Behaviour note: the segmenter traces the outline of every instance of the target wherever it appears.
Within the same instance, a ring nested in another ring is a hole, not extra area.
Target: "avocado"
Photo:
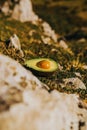
[[[47,76],[56,71],[58,67],[57,63],[53,60],[48,58],[35,58],[37,59],[33,59],[25,61],[25,66],[29,68],[29,70],[30,68],[32,72],[37,75],[42,76]]]

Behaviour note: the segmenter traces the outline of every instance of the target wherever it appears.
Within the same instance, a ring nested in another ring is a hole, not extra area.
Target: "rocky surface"
[[[2,73],[0,76],[0,130],[27,130],[31,129],[32,130],[39,130],[43,129],[48,130],[48,129],[53,130],[60,130],[64,129],[67,130],[71,130],[73,127],[73,130],[79,130],[77,129],[86,130],[87,128],[87,121],[86,123],[87,117],[87,104],[86,104],[79,99],[77,95],[71,94],[66,94],[57,92],[56,90],[51,93],[49,93],[42,87],[44,86],[36,77],[32,75],[32,73],[26,70],[16,61],[6,56],[2,55],[0,55],[0,72]]]
[[[70,88],[73,90],[73,89],[77,90],[76,89],[86,90],[86,86],[87,84],[85,80],[86,76],[86,67],[87,65],[85,60],[86,54],[86,40],[82,45],[82,41],[77,41],[74,48],[72,41],[70,44],[66,39],[64,39],[67,38],[78,33],[79,36],[79,32],[77,32],[68,36],[68,35],[64,38],[65,37],[60,36],[57,34],[55,32],[50,26],[49,24],[38,17],[38,19],[32,19],[32,17],[30,16],[36,17],[35,13],[33,11],[31,1],[26,0],[25,4],[22,3],[25,2],[21,0],[14,4],[14,7],[11,14],[10,19],[8,18],[4,20],[1,15],[1,39],[0,37],[1,43],[1,53],[8,55],[17,60],[22,64],[24,64],[24,62],[26,59],[38,57],[45,57],[52,58],[56,61],[58,62],[58,66],[59,68],[58,72],[51,76],[53,80],[51,80],[51,78],[46,79],[42,77],[38,77],[41,81],[45,83],[49,86],[49,83],[51,89],[57,88],[59,90],[61,85],[67,87],[61,87],[62,88],[68,88],[67,85],[71,85],[68,82],[68,80],[66,84],[65,78],[70,80],[71,79],[79,79],[77,80],[72,80],[72,84]],[[18,21],[13,20],[11,19],[13,14],[16,7],[19,9],[20,10],[15,10],[17,11],[16,17]],[[18,13],[20,12],[21,13],[20,16],[22,15],[23,23],[20,22],[21,20]],[[79,70],[81,76],[79,77],[74,73],[78,73]],[[9,8],[10,10],[10,3],[12,1],[8,1]],[[30,6],[29,11],[27,11],[27,7]],[[30,19],[24,19],[26,18],[24,17],[28,18],[29,15]],[[4,3],[2,7],[3,9],[4,5]],[[25,5],[23,7],[22,9],[22,5]],[[22,10],[23,8],[23,11],[18,11],[21,10]],[[6,26],[3,25],[6,24]],[[14,25],[14,26],[12,25],[13,23]],[[10,44],[10,46],[7,45]],[[84,58],[84,60],[81,59]],[[85,54],[85,58],[84,56]],[[61,76],[62,74],[62,78]]]
[[[26,89],[37,89],[42,87],[46,85],[43,85],[35,76],[34,77],[30,71],[28,71],[22,67],[19,63],[13,60],[7,56],[1,55],[0,53],[0,74],[1,72],[0,79],[0,111],[4,111],[4,108],[8,108],[4,106],[7,105],[9,108],[9,105],[19,102],[23,101],[22,100],[22,91],[24,91]],[[5,103],[7,104],[3,104],[3,102]]]
[[[22,22],[29,21],[34,21],[38,20],[38,16],[36,15],[35,14],[32,9],[32,5],[30,0],[27,0],[23,1],[25,0],[20,0],[19,3],[20,4],[15,5],[14,9],[12,13],[12,18],[19,20]]]
[[[83,27],[80,28],[80,32],[76,24],[77,29],[67,34],[67,32],[73,27],[69,26],[65,26],[65,17],[63,11],[64,7],[67,7],[67,12],[70,11],[71,15],[73,10],[74,9],[68,10],[70,2],[67,4],[63,1],[64,6],[63,8],[60,1],[56,5],[61,7],[59,11],[60,13],[58,18],[64,17],[63,22],[61,21],[57,27],[62,29],[59,29],[59,33],[63,32],[62,36],[56,33],[47,22],[45,22],[33,12],[32,5],[30,0],[26,0],[26,3],[22,0],[13,0],[13,2],[9,0],[7,5],[2,1],[1,11],[4,12],[0,14],[0,73],[1,71],[0,80],[0,130],[43,130],[41,129],[49,130],[47,129],[54,130],[63,130],[61,129],[70,130],[86,130],[87,128],[87,67],[87,40],[86,34],[87,30]],[[52,75],[48,77],[42,77],[40,76],[36,78],[24,65],[25,60],[33,58],[37,58],[38,57],[42,57],[51,58],[55,60],[58,64],[58,70]],[[55,3],[49,6],[50,0],[47,4],[46,9],[48,8],[55,7]],[[78,4],[71,4],[75,7],[78,7]],[[40,1],[42,5],[44,1]],[[67,13],[66,18],[69,17]],[[11,58],[15,59],[16,61],[12,60]]]
[[[33,9],[32,5],[31,0],[24,0],[26,1],[22,0],[18,0],[18,2],[16,3],[14,3],[14,7],[12,11],[11,7],[12,8],[11,6],[13,6],[13,3],[10,1],[5,1],[1,9],[1,10],[5,15],[9,15],[10,14],[12,19],[13,19],[23,22],[31,21],[33,23],[38,24],[39,21],[42,25],[45,37],[42,37],[44,43],[50,42],[50,39],[51,38],[56,42],[57,42],[58,35],[56,34],[54,30],[52,30],[51,26],[46,22],[42,20],[42,19],[38,17],[33,10]],[[50,38],[49,38],[47,37],[51,37]]]
[[[18,51],[20,52],[21,57],[24,57],[24,54],[21,48],[21,44],[19,39],[17,35],[15,33],[14,35],[10,37],[8,44],[8,46],[13,47]]]
[[[30,89],[33,83],[34,86],[34,84],[39,87],[41,86],[39,79],[38,81],[37,78],[32,75],[32,73],[23,68],[19,63],[13,60],[6,56],[2,55],[0,55],[0,73],[1,71],[0,80],[0,91],[1,89],[0,93],[3,92],[2,88],[3,90],[3,86],[9,88],[6,86],[12,87],[17,86],[19,89],[22,84],[24,88],[29,87]]]

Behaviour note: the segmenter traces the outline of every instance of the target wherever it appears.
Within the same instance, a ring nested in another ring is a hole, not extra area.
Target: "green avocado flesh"
[[[36,71],[45,72],[53,72],[57,70],[58,66],[56,62],[54,60],[46,58],[39,58],[35,59],[27,60],[25,63],[26,66]],[[46,68],[42,68],[38,65],[40,62],[44,62],[45,61],[50,64],[50,67]]]

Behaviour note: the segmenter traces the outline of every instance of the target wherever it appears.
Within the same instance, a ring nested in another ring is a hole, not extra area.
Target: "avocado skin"
[[[35,76],[44,77],[50,77],[57,71],[49,72],[43,72],[36,70],[35,70],[31,68],[27,67]]]

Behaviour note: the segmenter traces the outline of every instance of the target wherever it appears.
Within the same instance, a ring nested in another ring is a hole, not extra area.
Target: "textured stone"
[[[34,13],[32,7],[31,0],[20,0],[19,4],[16,4],[12,13],[12,18],[13,18],[22,22],[29,21],[33,21],[38,20],[38,16]]]
[[[0,105],[0,130],[43,130],[41,129],[48,130],[72,130],[70,129],[76,130],[80,129],[81,130],[86,130],[87,128],[87,104],[81,100],[80,100],[78,96],[74,94],[69,94],[61,93],[56,90],[55,90],[50,93],[48,93],[45,89],[41,88],[44,86],[43,85],[35,76],[33,76],[31,72],[25,69],[16,61],[15,61],[8,57],[3,55],[0,55]]]
[[[19,51],[22,57],[24,57],[24,54],[21,48],[21,44],[19,39],[17,35],[15,33],[14,35],[10,37],[10,46],[12,46]]]
[[[0,94],[5,93],[5,90],[9,89],[9,87],[16,87],[17,85],[17,88],[22,89],[27,88],[27,87],[32,89],[32,86],[39,88],[41,87],[41,82],[29,71],[28,71],[17,62],[18,61],[13,60],[7,56],[1,55],[0,53],[0,74],[1,72],[0,77]]]
[[[75,77],[76,78],[67,78],[62,81],[64,81],[64,85],[61,86],[66,87],[67,87],[67,86],[72,88],[73,89],[80,89],[78,88],[82,89],[86,89],[86,86],[85,85],[79,78]]]

